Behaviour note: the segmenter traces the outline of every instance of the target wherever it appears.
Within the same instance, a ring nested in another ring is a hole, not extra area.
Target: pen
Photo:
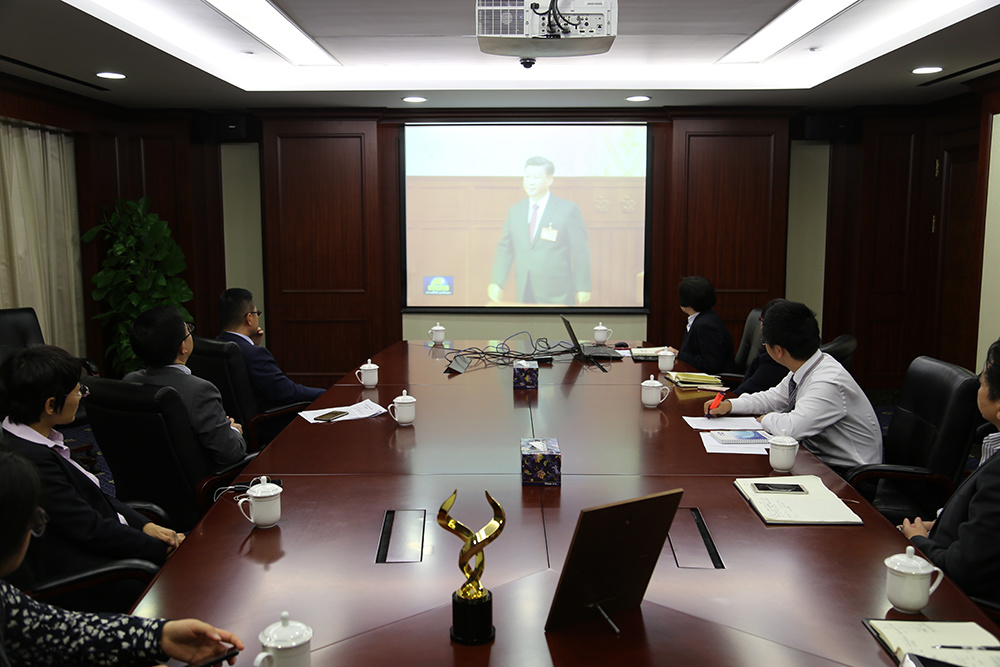
[[[721,392],[716,395],[716,396],[712,402],[709,407],[709,411],[707,415],[709,417],[711,417],[711,410],[718,408],[724,398],[724,394]]]
[[[953,645],[936,645],[931,648],[938,649],[970,650],[979,650],[1000,651],[1000,646],[975,646]]]

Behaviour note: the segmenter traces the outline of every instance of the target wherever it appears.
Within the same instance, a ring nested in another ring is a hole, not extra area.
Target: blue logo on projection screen
[[[454,281],[453,276],[432,276],[423,278],[424,295],[453,295],[453,285]]]

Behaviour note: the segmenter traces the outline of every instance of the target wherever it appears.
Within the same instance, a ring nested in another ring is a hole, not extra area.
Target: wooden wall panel
[[[671,217],[666,224],[667,233],[665,302],[652,305],[666,310],[665,327],[647,335],[678,346],[684,334],[685,317],[677,305],[676,286],[684,275],[702,275],[712,282],[718,295],[717,311],[727,324],[736,343],[741,338],[748,311],[784,294],[788,183],[788,118],[784,115],[752,117],[674,118],[673,128]]]
[[[381,217],[380,202],[386,191],[380,189],[379,131],[375,121],[316,118],[290,118],[264,114],[264,129],[265,265],[268,299],[269,345],[284,371],[295,379],[307,379],[316,386],[327,386],[400,336],[398,218]],[[392,160],[394,148],[392,132],[386,133],[384,149]],[[384,184],[389,193],[395,191],[391,181]]]

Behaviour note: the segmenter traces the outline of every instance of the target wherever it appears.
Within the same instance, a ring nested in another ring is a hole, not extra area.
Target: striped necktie
[[[529,223],[529,231],[530,229],[529,241],[533,242],[537,231],[538,216],[538,212],[539,204],[533,204],[530,218]]]
[[[789,396],[788,407],[786,412],[790,412],[794,410],[796,397],[797,384],[793,375],[789,381]]]

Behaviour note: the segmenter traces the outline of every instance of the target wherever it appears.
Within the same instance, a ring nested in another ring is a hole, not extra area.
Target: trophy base
[[[485,597],[473,600],[468,600],[458,597],[457,593],[452,594],[453,624],[450,630],[451,640],[457,643],[465,645],[480,645],[492,641],[495,637],[495,628],[492,623],[492,594],[487,591]]]

